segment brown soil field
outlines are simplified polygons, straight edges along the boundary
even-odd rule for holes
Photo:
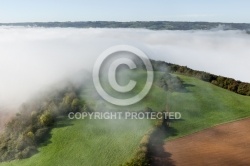
[[[187,136],[171,141],[166,142],[163,146],[163,150],[165,154],[160,156],[156,156],[152,165],[157,165],[162,166],[166,165],[169,166],[173,165],[180,166],[249,166],[250,164],[250,118],[246,119],[229,123],[210,128],[194,134]]]

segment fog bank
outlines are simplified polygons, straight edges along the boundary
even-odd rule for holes
[[[18,105],[43,88],[63,79],[64,77],[83,69],[92,71],[92,67],[96,59],[102,51],[114,45],[121,44],[127,44],[135,46],[147,53],[150,58],[157,60],[162,60],[215,74],[234,78],[238,80],[250,82],[250,76],[248,71],[250,58],[250,36],[240,31],[222,31],[218,30],[210,31],[154,31],[142,29],[98,29],[52,28],[7,27],[0,27],[0,107],[5,105],[14,106]]]

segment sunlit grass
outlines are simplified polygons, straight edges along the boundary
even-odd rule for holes
[[[54,128],[52,131],[52,137],[49,144],[39,149],[40,152],[28,159],[17,161],[13,161],[9,163],[1,163],[0,166],[28,166],[32,165],[43,166],[58,165],[62,166],[71,165],[81,166],[96,165],[118,165],[127,161],[133,157],[141,139],[146,132],[152,127],[152,121],[148,120],[86,120],[68,120],[60,121],[60,128]],[[145,109],[145,107],[149,107],[156,111],[163,111],[167,103],[170,107],[170,111],[175,112],[180,112],[182,115],[182,119],[171,123],[172,130],[168,139],[172,139],[193,133],[218,124],[227,122],[250,116],[250,97],[242,96],[197,79],[185,76],[177,75],[182,79],[187,92],[166,92],[155,84],[149,93],[143,100],[136,104],[130,106],[124,107],[115,106],[104,101],[97,94],[93,86],[89,86],[83,90],[82,97],[94,110],[129,111],[137,111]],[[145,77],[145,72],[139,71],[136,78]],[[163,73],[157,72],[154,77],[159,78]],[[143,85],[143,81],[138,83],[139,90]]]

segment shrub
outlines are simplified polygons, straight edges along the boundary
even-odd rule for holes
[[[78,110],[80,110],[81,106],[81,103],[79,99],[75,98],[75,100],[74,98],[71,104],[71,108],[74,112]]]
[[[31,131],[27,133],[27,137],[28,137],[33,140],[35,139],[34,133]]]
[[[40,123],[44,126],[49,126],[53,123],[53,119],[51,113],[47,112],[46,112],[42,114],[39,119],[40,119]]]
[[[43,142],[46,135],[48,134],[49,130],[48,128],[44,127],[45,128],[38,129],[35,133],[35,138],[37,144],[38,142],[38,144]]]
[[[37,153],[36,147],[32,146],[28,146],[30,147],[25,148],[21,153],[19,157],[23,158],[27,158],[31,156],[36,153]]]

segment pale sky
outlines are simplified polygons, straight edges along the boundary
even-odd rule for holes
[[[0,22],[28,22],[67,21],[198,21],[221,22],[233,22],[250,23],[250,0],[173,0],[127,0],[123,1],[119,0],[76,0],[0,0]]]

